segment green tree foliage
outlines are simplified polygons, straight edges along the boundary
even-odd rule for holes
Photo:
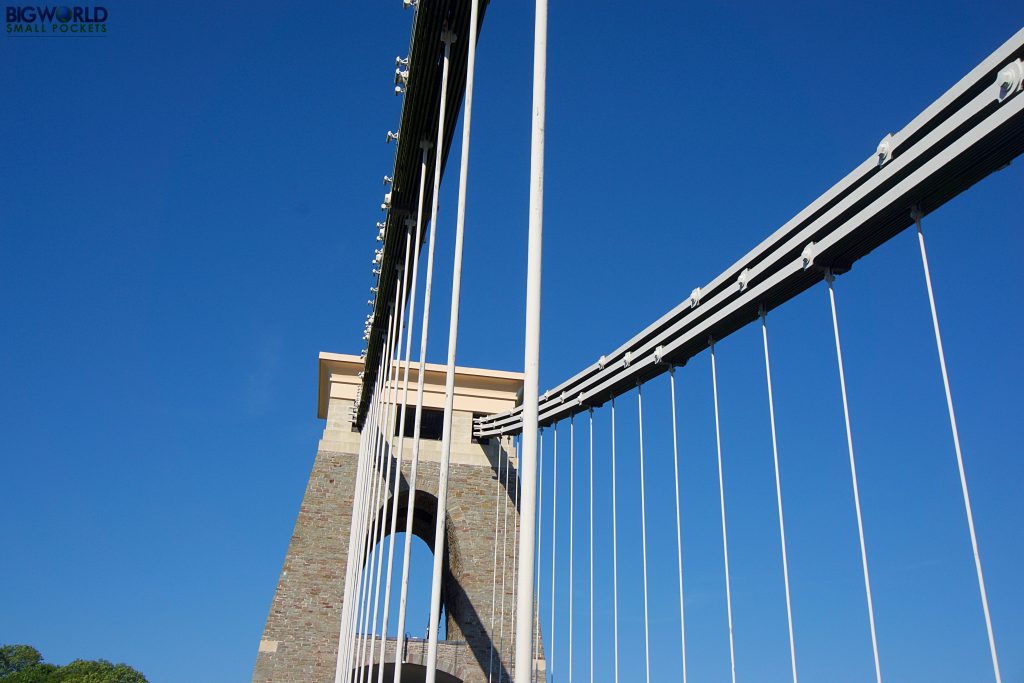
[[[62,667],[45,663],[39,651],[29,645],[0,645],[0,682],[5,683],[148,683],[146,678],[138,671],[123,663],[115,664],[105,660],[76,660]]]
[[[0,645],[0,677],[4,677],[10,674],[19,672],[30,667],[42,663],[42,656],[38,650],[28,645],[16,645]]]
[[[51,664],[43,663],[39,663],[16,672],[5,675],[0,675],[0,681],[7,683],[50,683],[52,675],[60,668]]]

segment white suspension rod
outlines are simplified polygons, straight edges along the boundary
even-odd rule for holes
[[[557,529],[558,457],[557,423],[552,426],[553,436],[552,490],[552,519],[551,562],[550,645],[550,654],[547,668],[553,680],[555,674],[556,612],[556,582],[557,556],[556,551]]]
[[[366,470],[364,488],[361,496],[359,518],[354,522],[358,537],[358,546],[355,556],[354,579],[356,586],[356,597],[350,625],[351,637],[346,644],[347,654],[345,680],[351,680],[354,672],[354,655],[359,632],[359,620],[363,611],[365,568],[365,557],[367,538],[367,526],[366,515],[371,506],[374,478],[373,473],[376,467],[374,450],[377,436],[377,419],[381,408],[380,389],[374,394],[372,419],[366,423],[365,427],[369,432],[367,438],[368,464]],[[383,363],[379,372],[380,380],[378,386],[382,386],[384,371]]]
[[[363,557],[366,541],[365,526],[365,514],[369,504],[366,500],[372,491],[374,447],[376,435],[376,419],[380,404],[379,399],[384,373],[386,353],[382,353],[380,365],[371,402],[371,411],[363,427],[365,434],[366,463],[363,479],[359,487],[359,515],[353,518],[351,535],[357,539],[357,545],[353,554],[352,580],[354,584],[353,600],[347,627],[349,635],[344,644],[345,652],[344,666],[336,672],[337,676],[344,676],[345,681],[351,680],[353,671],[352,658],[358,631],[358,617],[362,613],[363,583],[365,568]]]
[[[406,618],[411,549],[421,434],[426,358],[428,336],[439,195],[439,187],[441,176],[441,150],[443,146],[447,89],[452,35],[446,31],[441,35],[444,46],[437,140],[435,150],[433,189],[426,275],[424,291],[424,308],[422,317],[413,441],[413,451],[410,469],[408,510],[404,542],[402,579],[397,630],[396,656],[393,683],[401,683]]]
[[[352,567],[354,563],[353,557],[356,551],[356,535],[354,527],[350,530],[346,566],[345,581],[341,614],[339,622],[339,638],[336,659],[336,667],[335,682],[339,683],[344,669],[343,664],[345,660],[345,647],[348,637],[348,617],[352,609],[353,594]],[[357,470],[353,490],[353,506],[352,519],[354,525],[359,510],[360,486],[364,475],[365,465],[365,449],[366,435],[365,430],[360,436],[359,453],[357,459]]]
[[[395,428],[398,415],[398,374],[400,367],[402,335],[406,327],[406,309],[410,270],[411,231],[407,224],[406,241],[399,312],[399,323],[396,331],[390,379],[390,406],[387,416],[387,426],[384,436],[384,442],[387,453],[387,458],[384,488],[384,497],[391,489],[392,472],[394,469],[394,491],[392,495],[391,536],[386,580],[387,586],[386,594],[390,594],[390,583],[394,542],[395,513],[397,509],[397,497],[401,466],[401,451],[392,467],[393,448],[387,445],[390,438],[392,447],[395,442]],[[372,673],[378,614],[384,552],[382,546],[378,553],[374,593],[373,619],[369,645],[370,669]],[[382,627],[380,666],[377,667],[378,679],[382,676],[384,657],[383,647],[386,640],[387,602],[383,603],[384,613],[381,619]],[[383,515],[379,526],[378,543],[383,543],[385,531],[384,519]],[[408,325],[410,334],[413,325]]]
[[[356,564],[356,554],[359,548],[358,520],[361,514],[364,482],[367,478],[369,452],[368,447],[370,430],[366,428],[372,417],[376,399],[376,384],[369,404],[371,409],[367,417],[367,421],[360,435],[359,454],[357,458],[357,471],[353,489],[352,526],[350,530],[346,566],[345,582],[339,630],[339,637],[336,661],[335,683],[340,683],[347,678],[350,671],[348,664],[349,643],[352,636],[351,620],[356,607],[355,603],[357,592],[355,568]],[[377,375],[378,383],[382,374],[383,360],[382,355]]]
[[[358,535],[358,519],[362,509],[362,485],[367,476],[369,454],[367,445],[369,434],[366,423],[359,435],[359,453],[357,460],[355,479],[352,491],[352,527],[349,533],[347,558],[345,572],[345,586],[343,595],[340,625],[338,636],[338,653],[335,668],[335,682],[340,683],[347,669],[348,642],[351,637],[351,616],[354,610],[357,591],[355,573],[355,555],[358,550],[356,539]],[[372,420],[377,398],[370,397],[370,410],[367,416],[367,424]],[[376,393],[376,384],[372,391]]]
[[[500,516],[501,484],[502,455],[503,451],[502,444],[504,437],[498,437],[496,450],[495,517],[494,547],[492,571],[492,610],[488,638],[490,646],[488,673],[488,683],[492,683],[493,677],[495,624],[496,616],[497,563],[498,551],[498,529]]]
[[[674,479],[676,515],[678,579],[679,591],[679,605],[681,633],[682,679],[683,683],[687,682],[687,671],[685,625],[684,592],[682,557],[681,528],[681,503],[679,477],[679,465],[676,398],[675,375],[675,366],[671,366],[669,371],[672,420]]]
[[[420,245],[427,157],[430,143],[421,143],[421,168],[418,201],[418,208],[412,257],[412,274],[410,280],[409,306],[407,316],[409,321],[406,331],[400,420],[397,452],[396,473],[401,473],[408,407],[409,374],[411,359],[412,336],[414,331]],[[387,581],[384,605],[384,617],[381,634],[380,661],[384,663],[390,612],[390,601],[393,571],[393,565],[401,476],[396,476],[394,483],[388,558]],[[384,666],[379,666],[377,683],[384,683]],[[400,652],[396,650],[396,659],[400,658]],[[412,227],[407,225],[410,232]],[[412,514],[411,508],[408,514]]]
[[[441,590],[445,551],[447,492],[451,446],[451,434],[454,405],[454,381],[459,319],[466,197],[468,182],[468,167],[472,116],[473,90],[478,22],[478,0],[471,0],[470,33],[467,48],[467,64],[459,188],[455,240],[446,377],[445,410],[444,408],[438,494],[438,505],[435,533],[430,626],[426,670],[426,683],[435,683],[438,649]]]
[[[848,404],[834,291],[833,286],[834,276],[830,269],[826,274],[833,324],[845,424],[853,490],[858,529],[867,604],[876,678],[876,683],[882,683],[872,598],[860,501]]]
[[[366,576],[366,586],[365,611],[357,656],[357,682],[362,683],[366,677],[366,660],[372,649],[373,634],[370,621],[376,622],[376,616],[382,550],[379,546],[385,518],[379,514],[383,504],[383,498],[389,483],[390,466],[382,478],[379,469],[385,466],[385,459],[390,457],[387,446],[387,436],[391,423],[394,395],[395,352],[398,344],[402,314],[399,304],[401,291],[400,281],[396,279],[395,300],[392,309],[392,325],[386,349],[387,362],[383,395],[383,410],[379,418],[381,426],[377,441],[377,464],[375,468],[376,492],[373,506],[370,510],[368,520],[372,526],[368,528],[367,540],[372,553],[368,555],[368,572]],[[376,575],[373,569],[376,564]]]
[[[593,586],[594,582],[593,529],[593,468],[594,450],[593,427],[593,407],[588,409],[589,439],[589,492],[588,496],[589,512],[588,520],[589,542],[588,556],[589,560],[589,660],[590,683],[594,683],[594,595]]]
[[[354,519],[352,533],[358,537],[357,553],[355,554],[353,572],[356,589],[350,627],[351,636],[345,644],[346,652],[344,675],[346,681],[351,680],[353,675],[353,658],[359,631],[358,627],[363,605],[365,565],[364,560],[367,540],[365,515],[370,506],[368,499],[372,492],[373,474],[375,467],[377,429],[376,425],[381,403],[381,396],[386,365],[387,351],[387,339],[382,354],[374,392],[371,399],[372,413],[364,426],[366,432],[367,465],[360,500],[360,510],[358,518]],[[390,336],[390,318],[389,316],[388,337]]]
[[[378,513],[381,508],[383,478],[380,474],[386,455],[386,432],[391,406],[393,363],[394,352],[399,336],[399,317],[400,280],[396,278],[395,289],[395,299],[391,308],[389,333],[383,350],[385,362],[381,375],[382,381],[374,429],[375,462],[371,472],[374,484],[374,494],[367,509],[365,525],[366,548],[363,563],[366,568],[364,574],[365,598],[354,658],[355,666],[354,676],[358,682],[362,683],[365,677],[364,667],[368,638],[371,600],[374,590],[374,565],[379,557],[378,540],[380,525],[383,521],[378,519]]]
[[[382,520],[378,518],[383,492],[383,480],[379,470],[383,466],[386,455],[386,433],[390,410],[391,376],[393,370],[392,357],[398,325],[398,314],[394,311],[391,315],[393,324],[385,350],[387,362],[382,391],[382,405],[378,419],[379,427],[376,438],[376,464],[373,470],[375,486],[375,492],[372,505],[368,510],[366,538],[369,551],[366,556],[365,591],[364,608],[355,658],[356,662],[356,681],[362,683],[365,677],[366,646],[368,642],[372,597],[374,590],[374,566],[380,557],[378,542],[379,531]],[[397,312],[397,304],[400,293],[397,281],[395,290],[396,300],[393,310]]]
[[[1001,674],[981,563],[960,442],[941,336],[935,300],[921,223],[922,213],[916,208],[912,213],[916,226],[936,343],[955,452],[976,571],[994,674],[997,683],[1001,683]]]
[[[781,492],[781,486],[773,394],[766,323],[766,312],[762,306],[761,313],[762,331],[769,406],[776,492],[780,534],[780,543],[784,577],[790,655],[793,683],[797,683],[797,671],[795,655],[795,643],[791,602],[786,540]]]
[[[538,482],[538,508],[536,528],[537,542],[535,584],[540,592],[540,574],[542,547],[543,513],[543,465],[544,461],[543,442],[543,429],[538,432],[538,451],[539,455]],[[533,646],[535,654],[540,652],[540,632],[539,623],[534,631]],[[530,683],[537,683],[537,679],[539,664],[536,655],[531,664],[533,672]]]
[[[370,472],[372,468],[372,442],[374,425],[378,404],[378,391],[380,380],[383,376],[383,355],[370,404],[370,409],[363,427],[360,464],[360,469],[355,489],[355,503],[356,511],[353,515],[350,536],[349,570],[346,581],[346,591],[351,587],[351,593],[345,605],[346,615],[343,624],[344,637],[340,640],[339,651],[339,665],[336,670],[336,680],[351,680],[351,654],[355,638],[355,622],[361,603],[361,588],[362,584],[361,555],[365,538],[362,523],[371,481]]]
[[[616,442],[615,419],[615,400],[612,396],[610,409],[611,415],[611,463],[612,499],[613,561],[613,639],[614,661],[614,683],[619,683],[618,612],[618,582],[617,559],[617,499],[616,476]]]
[[[504,486],[503,507],[502,538],[502,573],[501,592],[498,665],[499,663],[499,675],[498,682],[502,683],[505,660],[504,642],[505,632],[505,603],[507,570],[508,512],[508,490],[511,465],[510,456],[506,454],[506,465]],[[510,448],[514,438],[510,436],[509,440]]]
[[[520,459],[523,496],[520,506],[521,532],[519,564],[526,569],[518,572],[517,628],[515,641],[516,683],[528,683],[533,655],[531,639],[535,598],[532,568],[535,557],[535,531],[537,484],[538,425],[541,263],[543,221],[543,190],[547,21],[547,0],[537,0],[534,45],[534,72],[531,147],[531,171],[525,325],[522,454]]]
[[[367,560],[372,549],[371,543],[370,522],[372,518],[375,492],[379,492],[379,484],[380,478],[377,474],[379,450],[379,424],[382,416],[386,377],[390,369],[389,363],[395,319],[394,309],[392,305],[378,379],[377,389],[374,394],[374,415],[368,438],[371,465],[367,472],[367,481],[363,507],[357,526],[362,543],[362,550],[356,558],[357,579],[359,588],[359,600],[356,604],[357,610],[353,617],[353,637],[349,647],[345,675],[347,680],[352,680],[355,668],[358,664],[359,645],[362,641],[363,626],[365,617],[369,581],[366,575]],[[396,279],[396,304],[399,293]]]
[[[364,624],[364,630],[359,655],[359,665],[357,669],[357,682],[362,683],[366,678],[367,657],[372,656],[379,599],[380,576],[383,554],[381,543],[384,526],[384,516],[377,517],[378,511],[381,511],[384,503],[384,497],[390,486],[390,454],[385,444],[380,453],[379,464],[387,468],[383,482],[378,472],[378,490],[374,510],[371,514],[372,524],[370,536],[370,543],[373,550],[368,568],[368,592],[366,601],[368,624]],[[390,401],[386,399],[385,408],[383,437],[386,441],[392,407]],[[387,386],[393,387],[389,372]],[[387,389],[389,394],[393,389]]]
[[[517,558],[519,539],[518,527],[519,523],[519,495],[520,487],[519,472],[521,468],[521,459],[518,455],[521,451],[521,442],[516,450],[517,456],[517,468],[516,474],[513,480],[514,489],[513,510],[514,515],[512,536],[513,542],[512,581],[512,601],[513,611],[511,617],[512,622],[511,624],[510,635],[515,633],[515,629],[516,613],[513,606],[517,604],[517,575],[518,571]],[[510,680],[514,680],[514,668],[515,666],[514,657],[510,657],[510,663],[512,670],[510,673]],[[510,637],[510,641],[515,640]],[[515,442],[515,436],[512,441]]]
[[[638,412],[639,442],[640,494],[642,531],[642,556],[643,578],[644,608],[644,633],[645,655],[645,680],[650,683],[649,619],[647,560],[646,515],[645,492],[643,420],[642,397],[642,387],[638,381],[637,388]]]
[[[568,614],[568,683],[572,683],[574,667],[573,653],[574,647],[574,559],[574,482],[575,478],[574,457],[574,416],[570,416],[570,456],[569,479],[570,504],[569,511],[569,588],[568,603],[569,607]]]
[[[726,515],[720,431],[720,423],[718,401],[716,360],[714,339],[710,343],[714,406],[717,457],[723,540],[723,550],[728,620],[730,657],[732,683],[736,683],[735,658],[734,652],[733,629],[730,576],[726,527]]]
[[[364,624],[358,656],[357,681],[361,683],[366,679],[366,666],[368,656],[372,656],[372,649],[375,636],[376,618],[378,608],[381,565],[383,554],[379,543],[382,539],[384,518],[375,518],[382,507],[384,497],[389,489],[391,468],[387,438],[392,425],[393,404],[396,396],[395,380],[396,370],[394,359],[400,338],[403,319],[405,284],[404,278],[400,290],[396,281],[396,305],[394,317],[395,322],[387,352],[387,370],[385,374],[384,395],[384,406],[382,419],[383,427],[378,436],[379,446],[377,486],[377,494],[376,501],[371,513],[372,527],[369,537],[370,546],[373,551],[370,557],[366,603],[369,625]],[[386,467],[385,476],[381,477],[378,470],[381,466]],[[373,595],[371,610],[370,595]]]

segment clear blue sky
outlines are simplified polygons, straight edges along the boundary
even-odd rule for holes
[[[394,57],[406,50],[412,15],[398,1],[352,3],[111,2],[106,37],[93,39],[0,38],[3,150],[0,159],[0,523],[0,642],[32,642],[52,661],[102,657],[134,664],[155,683],[247,681],[322,426],[315,414],[317,351],[359,352],[379,204],[394,148],[383,143],[400,114],[391,79]],[[797,4],[555,2],[551,9],[542,385],[551,386],[613,347],[718,273],[858,163],[1024,24],[1019,2]],[[909,231],[881,248],[837,282],[883,670],[887,680],[958,683],[992,680],[916,243]],[[1024,174],[1018,161],[927,218],[926,230],[1005,681],[1024,681],[1024,549],[1020,296],[1013,256],[1024,250],[1019,198]],[[826,291],[818,286],[769,317],[800,673],[805,680],[865,681],[873,674]],[[478,59],[459,364],[521,369],[533,11],[529,3],[495,1],[487,13]],[[742,681],[786,681],[788,658],[759,330],[749,327],[718,346],[738,672]],[[706,353],[679,372],[688,628],[692,680],[728,680],[728,658],[708,359]],[[673,505],[666,381],[645,388],[654,675],[669,680],[679,668]],[[639,680],[642,646],[634,395],[621,399],[622,680]],[[611,631],[607,411],[596,414],[597,680],[609,680]],[[448,300],[456,176],[450,174],[441,195],[437,301]],[[568,546],[560,543],[558,649],[565,672]],[[576,554],[576,635],[586,632],[586,555]],[[429,360],[444,360],[447,304],[436,306]],[[586,638],[576,643],[576,675],[587,677]],[[567,488],[560,491],[560,539],[567,539]],[[576,483],[587,481],[580,450]]]

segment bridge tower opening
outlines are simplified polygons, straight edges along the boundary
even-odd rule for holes
[[[408,592],[407,619],[404,634],[407,639],[426,638],[428,634],[433,557],[433,552],[429,543],[413,533],[411,541],[411,553]],[[399,593],[403,567],[402,555],[406,536],[404,529],[404,519],[400,515],[398,528],[395,534],[395,558],[392,573],[392,595],[389,612],[388,635],[393,638],[397,637],[397,628],[399,613]],[[391,542],[391,535],[388,529],[377,550],[384,553],[382,572],[386,572],[388,547]],[[440,621],[439,640],[446,640],[445,614],[443,610]],[[382,576],[381,583],[386,582],[386,576]]]

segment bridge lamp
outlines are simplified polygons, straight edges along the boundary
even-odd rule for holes
[[[997,75],[997,83],[999,91],[997,98],[1001,101],[1005,99],[1011,94],[1020,89],[1024,80],[1024,63],[1019,59],[1005,66]]]

